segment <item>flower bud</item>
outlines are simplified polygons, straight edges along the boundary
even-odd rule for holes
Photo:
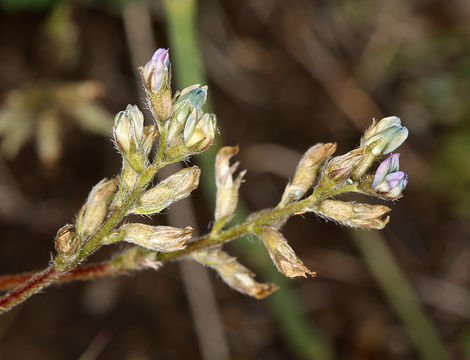
[[[189,86],[184,89],[179,93],[177,95],[175,99],[175,106],[187,102],[200,109],[202,109],[202,107],[205,103],[207,99],[207,92],[208,88],[206,85],[202,86],[199,84],[196,84]]]
[[[183,229],[167,226],[153,226],[141,224],[125,224],[120,228],[125,232],[123,240],[155,251],[166,252],[176,251],[185,248],[185,244],[191,237],[194,229],[189,226]]]
[[[266,227],[255,233],[260,237],[269,253],[269,255],[279,271],[286,276],[290,278],[301,276],[305,277],[309,274],[315,276],[315,272],[310,271],[297,257],[295,253],[281,233],[275,229]]]
[[[364,148],[365,156],[354,168],[350,176],[351,180],[360,180],[379,156],[390,153],[400,146],[406,139],[408,135],[408,129],[401,125],[401,119],[395,116],[382,119],[378,122],[373,121],[373,124],[366,131],[363,138],[361,140],[361,148]]]
[[[149,90],[157,92],[164,86],[168,86],[170,79],[170,68],[169,49],[158,48],[155,52],[150,60],[145,66],[141,67],[141,74],[144,81],[144,84]]]
[[[406,187],[408,182],[408,175],[402,171],[398,171],[387,175],[384,180],[384,181],[380,183],[373,187],[376,192],[386,196],[389,199],[396,199],[401,196],[402,192]]]
[[[388,199],[395,199],[401,196],[402,192],[406,187],[408,182],[408,175],[402,171],[399,171],[399,158],[400,154],[396,153],[397,154],[392,154],[380,164],[376,171],[371,187],[379,194]]]
[[[57,253],[63,256],[69,256],[75,253],[79,246],[79,238],[75,236],[74,225],[68,224],[58,230],[55,240],[55,246]]]
[[[108,179],[104,179],[94,186],[90,193],[86,202],[81,209],[77,217],[76,223],[77,233],[83,238],[95,232],[105,219],[108,213],[110,205],[115,195],[117,188],[117,183],[116,179],[106,180]]]
[[[195,189],[198,187],[200,174],[200,169],[196,166],[185,168],[181,170],[162,181],[157,185],[144,193],[139,200],[137,207],[131,211],[132,213],[139,214],[151,214],[159,212],[169,206],[173,203],[186,197]]]
[[[146,157],[144,153],[143,145],[144,121],[143,115],[136,105],[128,105],[125,111],[121,111],[116,115],[114,123],[113,134],[115,142],[121,153],[133,168],[136,172],[140,173],[143,169],[146,161]]]
[[[374,155],[384,155],[390,153],[400,146],[405,141],[408,136],[408,129],[401,125],[401,119],[395,116],[391,116],[383,119],[376,123],[374,122],[370,128],[366,131],[361,143],[361,146],[367,146],[372,145],[371,152]]]
[[[389,220],[388,216],[382,219],[383,215],[389,212],[391,210],[387,206],[381,205],[374,205],[339,201],[335,200],[325,200],[315,206],[312,210],[317,214],[333,220],[348,226],[372,229],[383,229]]]
[[[191,128],[192,132],[203,115],[202,107],[207,99],[207,86],[201,86],[198,84],[187,87],[175,96],[171,119],[167,124],[167,138],[169,143],[172,144],[177,143],[181,144],[184,142],[180,138],[183,131],[187,133]]]
[[[323,175],[314,191],[321,191],[319,192],[327,193],[337,188],[350,179],[350,176],[355,167],[364,159],[364,152],[365,148],[361,147],[353,150],[343,155],[334,157],[329,161]]]
[[[284,206],[291,202],[299,199],[312,187],[315,180],[321,167],[328,157],[334,153],[336,149],[336,144],[332,143],[325,144],[317,144],[313,146],[305,153],[297,166],[294,177],[291,183],[287,185],[282,197],[280,204],[280,206]]]
[[[215,219],[216,223],[222,220],[222,223],[217,224],[221,226],[231,219],[236,209],[238,201],[238,196],[239,188],[243,180],[246,170],[239,173],[235,180],[233,178],[233,174],[236,170],[239,164],[238,162],[230,166],[230,160],[239,150],[238,146],[236,147],[231,147],[227,146],[221,148],[218,152],[215,163],[215,172],[217,192],[216,198]]]
[[[264,298],[279,288],[274,283],[259,283],[253,279],[255,274],[247,268],[238,262],[236,258],[231,256],[217,248],[212,248],[191,253],[191,257],[200,263],[209,266],[217,272],[225,283],[234,289],[240,292],[258,299]]]
[[[172,103],[171,86],[171,65],[169,57],[169,50],[160,48],[154,54],[149,62],[144,66],[139,68],[145,89],[153,111],[159,121],[164,121],[168,120],[171,114]]]
[[[388,158],[381,162],[376,171],[372,185],[373,188],[377,187],[378,184],[382,183],[385,179],[387,175],[399,171],[399,160],[400,154],[395,152],[395,154],[391,154]]]
[[[196,123],[188,121],[185,126],[184,133],[184,143],[186,147],[190,148],[192,152],[197,153],[201,152],[208,148],[213,141],[215,137],[217,127],[216,126],[216,116],[213,114],[206,113]]]

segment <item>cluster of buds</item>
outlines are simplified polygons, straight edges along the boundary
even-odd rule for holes
[[[188,87],[175,95],[171,120],[166,125],[166,130],[169,150],[177,156],[180,154],[193,154],[201,152],[208,148],[213,141],[216,134],[216,118],[214,114],[203,112],[202,108],[206,101],[207,97],[207,86],[202,86],[197,84]]]
[[[377,122],[374,120],[371,126],[366,130],[362,139],[361,140],[360,149],[364,150],[364,156],[354,168],[349,177],[354,181],[359,180],[369,169],[376,160],[381,156],[389,154],[398,148],[408,138],[408,129],[401,125],[401,119],[395,116],[394,116],[384,118]]]
[[[387,180],[396,180],[400,182],[398,187],[393,181],[389,184],[395,189],[388,198],[396,197],[400,195],[402,190],[406,187],[407,177],[405,173],[401,172],[391,175],[392,173],[397,172],[398,160],[398,154],[392,155],[391,160],[386,162],[378,169],[380,175],[374,183],[370,179],[369,171],[375,161],[382,156],[390,153],[399,147],[406,139],[408,135],[408,129],[401,125],[401,121],[398,117],[392,116],[373,123],[365,133],[362,139],[359,147],[343,155],[333,157],[327,164],[324,171],[324,176],[322,176],[316,189],[324,193],[329,191],[333,191],[347,183],[350,185],[355,184],[359,184],[361,191],[369,193],[381,183]],[[391,190],[390,186],[387,190],[384,185],[380,185],[376,192],[382,194]],[[385,180],[388,175],[390,176]]]
[[[164,49],[158,49],[148,63],[140,69],[142,79],[149,101],[149,105],[160,131],[166,138],[165,145],[167,153],[174,158],[182,158],[205,150],[212,142],[216,133],[216,118],[214,114],[204,113],[202,109],[207,97],[207,86],[193,85],[186,88],[172,97],[171,84],[171,65],[169,57],[169,51]]]
[[[193,227],[178,228],[167,226],[154,226],[137,223],[126,223],[120,226],[121,220],[129,214],[155,214],[189,195],[199,185],[200,169],[195,166],[180,170],[152,187],[147,188],[152,178],[147,174],[158,167],[148,159],[155,139],[160,134],[160,147],[155,158],[165,164],[183,159],[190,155],[204,151],[212,143],[216,133],[216,118],[214,114],[204,113],[203,106],[207,99],[207,86],[192,85],[172,96],[171,85],[171,67],[168,50],[158,49],[148,63],[140,71],[155,125],[144,126],[144,116],[136,106],[131,105],[116,115],[113,132],[114,141],[124,160],[119,185],[117,179],[103,180],[93,188],[74,225],[67,225],[59,230],[56,239],[57,258],[56,265],[65,268],[76,259],[84,243],[93,244],[92,236],[103,231],[106,220],[115,226],[100,239],[102,245],[120,241],[136,244],[137,248],[114,260],[130,270],[136,266],[159,268],[158,254],[179,251],[186,248],[193,234]],[[399,169],[399,154],[391,153],[407,139],[408,131],[397,117],[388,117],[374,123],[365,133],[359,147],[343,155],[333,157],[336,147],[335,143],[317,144],[309,149],[300,161],[276,208],[261,211],[249,217],[237,230],[257,236],[264,245],[278,271],[290,278],[316,274],[302,263],[279,229],[290,216],[298,213],[311,212],[351,227],[381,229],[389,222],[387,206],[331,200],[333,196],[349,191],[366,193],[385,199],[398,199],[409,181],[407,175]],[[229,286],[245,294],[261,299],[277,289],[274,284],[256,282],[253,273],[234,258],[221,250],[223,228],[234,215],[238,203],[239,191],[246,171],[241,171],[235,176],[239,163],[230,164],[232,157],[238,153],[238,147],[222,147],[218,152],[215,163],[216,199],[214,226],[203,242],[183,252],[193,259],[214,269]],[[374,173],[370,172],[373,163],[381,157],[390,154],[388,158],[382,162]],[[116,222],[112,222],[113,207],[123,214]]]

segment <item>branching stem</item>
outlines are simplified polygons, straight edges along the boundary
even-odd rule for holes
[[[0,290],[6,290],[17,286],[21,286],[0,298],[0,314],[4,312],[50,284],[54,283],[93,279],[119,275],[146,268],[141,264],[136,263],[132,266],[125,262],[119,260],[134,252],[137,247],[131,247],[120,254],[110,261],[101,263],[78,266],[68,271],[59,272],[52,266],[41,272],[0,276]],[[165,253],[147,251],[140,255],[149,255],[154,254],[157,261],[166,262],[179,259],[199,250],[216,246],[253,232],[256,228],[272,224],[278,220],[302,211],[307,207],[320,202],[327,198],[356,189],[356,184],[346,184],[326,194],[315,192],[304,200],[297,201],[282,207],[277,207],[247,219],[244,223],[236,225],[226,230],[214,231],[200,237],[182,250]],[[127,212],[122,211],[122,206],[119,211],[111,215],[107,221],[95,235],[98,239],[99,234],[104,234],[108,226],[112,229],[119,223],[117,214],[124,216]],[[130,201],[139,195],[132,192],[126,200]],[[87,253],[82,250],[83,254],[90,254],[97,248],[88,247]],[[113,226],[109,225],[118,222]]]

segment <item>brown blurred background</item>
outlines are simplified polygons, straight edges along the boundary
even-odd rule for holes
[[[411,178],[404,197],[392,205],[391,221],[378,240],[386,244],[431,325],[451,359],[470,358],[470,243],[470,100],[470,4],[467,0],[362,1],[201,0],[196,3],[197,37],[207,77],[213,110],[217,115],[225,145],[240,145],[239,159],[248,172],[241,193],[250,212],[276,205],[301,153],[316,142],[338,142],[338,155],[358,145],[361,134],[374,117],[398,115],[411,134],[401,152],[401,166]],[[109,139],[113,115],[130,103],[144,107],[136,85],[136,59],[149,58],[156,47],[172,48],[167,8],[164,2],[23,0],[0,0],[0,274],[44,269],[50,259],[56,230],[73,219],[92,186],[102,178],[119,174],[120,159]],[[322,358],[297,350],[296,333],[275,313],[296,306],[315,340],[329,348],[334,359],[423,359],[418,343],[430,340],[413,318],[400,318],[400,300],[393,299],[393,283],[376,276],[370,265],[374,252],[366,247],[359,248],[348,230],[309,215],[290,220],[283,232],[304,263],[319,274],[315,279],[289,280],[287,289],[296,302],[274,306],[266,300],[257,301],[237,293],[209,272],[214,292],[202,295],[214,299],[219,319],[208,316],[203,326],[222,329],[217,336],[224,341],[219,359],[283,359]],[[197,336],[195,309],[177,264],[166,264],[159,272],[147,271],[125,277],[61,285],[48,289],[0,319],[0,359],[211,359],[211,341]],[[213,209],[201,190],[191,197],[200,233],[207,231]],[[241,262],[256,270],[257,264],[245,257],[247,246],[257,247],[252,241],[242,248],[230,246]],[[121,246],[101,250],[93,260],[106,259]],[[173,62],[174,78],[178,80],[178,63],[192,64],[191,57]],[[153,218],[152,223],[165,224],[166,214]],[[411,339],[409,327],[415,327],[418,340]],[[175,0],[182,5],[190,0]]]

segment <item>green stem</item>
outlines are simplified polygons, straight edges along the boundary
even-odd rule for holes
[[[278,207],[247,220],[226,230],[220,231],[213,231],[206,235],[201,237],[196,241],[190,244],[184,249],[178,251],[166,253],[158,253],[156,258],[160,261],[165,261],[177,259],[187,255],[192,252],[202,249],[219,245],[240,237],[254,232],[257,228],[275,223],[286,216],[290,216],[298,212],[302,212],[316,204],[332,196],[340,194],[351,190],[355,185],[344,186],[326,194],[319,193],[319,194],[314,193],[306,199],[294,202],[282,207]]]
[[[105,237],[110,234],[113,230],[129,212],[138,200],[147,187],[148,183],[153,179],[158,170],[167,164],[167,163],[161,160],[159,156],[156,156],[152,164],[142,172],[134,188],[125,198],[120,206],[116,206],[110,215],[97,231],[86,243],[81,250],[79,255],[74,263],[69,266],[68,269],[75,267],[78,263],[82,261],[99,248],[102,244]]]

